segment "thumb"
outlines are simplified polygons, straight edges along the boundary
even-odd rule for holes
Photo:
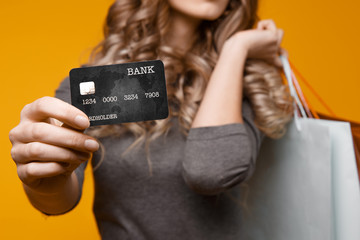
[[[279,56],[277,56],[273,59],[273,63],[276,67],[281,68],[283,67],[282,62],[283,61],[281,61]]]

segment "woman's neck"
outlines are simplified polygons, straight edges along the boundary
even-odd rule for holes
[[[192,46],[193,43],[196,38],[196,31],[201,22],[201,20],[183,14],[183,13],[173,10],[171,10],[171,17],[169,31],[165,37],[165,40],[168,45],[177,49],[184,52],[188,51]]]

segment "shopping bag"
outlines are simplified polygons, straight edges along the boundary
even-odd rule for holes
[[[305,239],[328,240],[360,240],[360,189],[356,164],[352,132],[348,122],[313,119],[304,97],[292,79],[293,75],[287,57],[281,56],[285,74],[291,95],[294,99],[294,119],[288,126],[288,130],[284,137],[278,140],[266,138],[263,143],[257,161],[256,171],[247,184],[244,195],[247,205],[244,212],[244,239],[251,240],[301,240]]]
[[[300,119],[301,129],[301,135],[293,121],[289,125],[286,135],[279,140],[266,138],[263,143],[257,160],[256,171],[247,184],[248,186],[244,194],[246,206],[244,214],[244,239],[251,240],[294,240],[315,239],[320,240],[325,239],[329,240],[331,235],[331,141],[328,127],[320,126],[304,119]]]
[[[263,143],[257,161],[256,171],[247,184],[244,194],[246,205],[244,213],[244,239],[251,240],[330,240],[353,240],[360,239],[360,193],[354,153],[352,146],[352,139],[349,124],[344,122],[310,119],[297,119],[301,129],[300,131],[294,121],[289,124],[287,133],[283,138],[276,140],[266,138]]]
[[[332,155],[331,162],[333,176],[332,179],[332,193],[333,221],[334,239],[336,240],[355,239],[360,239],[360,189],[353,145],[352,135],[350,125],[348,122],[343,122],[323,120],[314,120],[318,123],[329,127],[331,140],[331,151]]]
[[[353,121],[346,120],[339,117],[330,116],[322,113],[319,113],[318,111],[317,115],[318,115],[320,119],[334,120],[339,121],[346,121],[350,123],[350,126],[353,139],[353,144],[357,166],[359,178],[359,182],[360,180],[360,123]]]
[[[353,121],[348,120],[337,116],[336,115],[330,106],[328,106],[324,100],[320,96],[311,85],[295,67],[294,65],[289,62],[287,64],[287,59],[282,59],[287,67],[287,71],[291,71],[290,72],[292,79],[286,79],[289,81],[293,81],[296,92],[299,96],[301,102],[306,113],[307,117],[319,119],[324,119],[349,122],[350,124],[354,144],[353,144],[357,165],[359,180],[360,182],[360,123]],[[326,108],[330,115],[315,111],[315,110],[311,105],[303,93],[301,88],[297,80],[296,74],[307,87],[321,104]]]

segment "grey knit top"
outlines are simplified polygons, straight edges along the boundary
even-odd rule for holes
[[[253,120],[253,114],[248,102],[245,98],[242,105],[244,124],[238,123],[207,127],[191,128],[187,137],[180,132],[179,124],[175,118],[171,120],[172,126],[166,137],[160,137],[150,144],[150,159],[152,163],[152,173],[150,177],[144,146],[137,148],[122,157],[121,154],[134,140],[133,134],[127,133],[118,137],[106,137],[99,140],[104,147],[104,159],[99,167],[94,171],[95,191],[93,210],[102,239],[132,239],[136,240],[151,239],[168,239],[173,240],[182,239],[213,240],[242,239],[242,207],[239,203],[241,191],[239,184],[250,177],[254,171],[256,158],[264,135],[255,126]],[[56,91],[56,97],[70,103],[69,79],[67,77]],[[86,164],[82,164],[75,170],[81,187],[82,186]],[[91,162],[93,166],[97,165],[101,155],[100,150],[95,153]]]

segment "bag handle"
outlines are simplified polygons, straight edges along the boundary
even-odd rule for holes
[[[315,90],[308,82],[303,76],[296,68],[292,63],[293,62],[289,61],[289,64],[294,72],[293,73],[295,81],[297,82],[295,75],[296,74],[300,79],[309,89],[314,95],[317,99],[326,109],[333,117],[337,117],[337,116],[334,112],[326,103]],[[305,98],[305,101],[308,105],[310,110],[314,116],[314,117],[318,119],[320,118],[314,109]],[[295,74],[294,73],[295,71]]]
[[[280,58],[282,62],[283,66],[284,73],[286,77],[288,84],[291,96],[294,98],[296,106],[298,107],[300,111],[300,115],[305,118],[307,118],[304,108],[300,100],[294,85],[292,77],[290,65],[288,60],[286,56],[282,55],[281,54]],[[294,115],[297,116],[296,112],[295,111]]]
[[[295,75],[293,72],[291,72],[293,81],[297,92],[299,95],[301,101],[309,118],[317,118],[318,116],[317,114],[312,107],[306,97],[303,93]]]
[[[294,122],[296,127],[298,131],[301,131],[301,127],[299,119],[300,117],[307,118],[307,116],[304,108],[302,103],[299,98],[298,94],[295,88],[292,76],[292,73],[289,62],[286,56],[282,55],[279,56],[283,66],[283,70],[287,81],[290,92],[290,94],[293,98],[295,100],[293,104],[294,104]]]

